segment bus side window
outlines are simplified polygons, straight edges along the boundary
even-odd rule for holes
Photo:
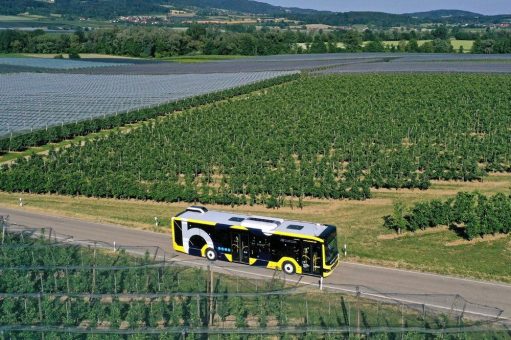
[[[214,231],[212,239],[216,248],[220,247],[224,249],[230,249],[231,247],[230,233],[227,231]],[[224,250],[223,252],[228,252]]]
[[[301,261],[301,240],[282,238],[273,238],[271,246],[272,256],[274,261],[279,261],[283,257],[290,257],[295,259],[299,264]]]
[[[270,247],[270,245],[268,239],[264,237],[253,235],[251,233],[250,238],[250,257],[253,258],[257,258],[267,260],[269,259]]]
[[[179,246],[183,246],[183,242],[182,227],[181,221],[175,220],[174,221],[174,233],[173,238],[174,236],[174,242]]]

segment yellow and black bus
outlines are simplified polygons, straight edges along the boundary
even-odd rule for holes
[[[212,261],[221,260],[282,270],[287,274],[301,274],[326,277],[330,275],[339,262],[336,230],[335,226],[285,220],[276,218],[236,214],[218,211],[211,211],[201,206],[192,206],[172,218],[173,248],[177,251],[192,255],[205,257]]]

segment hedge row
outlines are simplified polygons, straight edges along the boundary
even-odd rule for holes
[[[153,107],[136,110],[121,114],[111,115],[64,124],[41,129],[34,130],[30,132],[10,136],[0,139],[0,153],[9,151],[23,151],[30,147],[45,145],[45,144],[59,142],[63,140],[85,135],[105,129],[110,129],[128,124],[146,120],[171,113],[230,98],[273,86],[294,80],[300,77],[300,74],[293,74],[278,77],[234,88],[179,100],[163,104]]]
[[[478,193],[459,192],[455,198],[451,198],[445,201],[433,200],[429,202],[421,202],[417,203],[407,212],[401,202],[394,206],[394,211],[393,215],[388,215],[384,217],[384,226],[399,232],[402,230],[415,231],[419,229],[424,229],[441,225],[465,227],[462,229],[466,239],[472,239],[477,236],[482,236],[487,234],[506,233],[511,232],[511,196],[500,193],[489,197]]]

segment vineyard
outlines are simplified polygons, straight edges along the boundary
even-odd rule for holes
[[[149,123],[128,133],[115,133],[106,138],[59,150],[51,150],[47,156],[34,155],[29,159],[19,159],[11,166],[4,166],[0,172],[0,190],[108,197],[229,204],[265,204],[270,207],[292,204],[300,205],[304,197],[365,199],[371,196],[371,188],[414,188],[427,189],[434,179],[470,181],[481,180],[487,172],[511,172],[511,114],[511,77],[494,75],[430,74],[383,75],[363,75],[304,77],[298,81],[268,90],[263,95],[215,104],[209,107],[194,109],[155,123]]]
[[[0,115],[0,153],[8,151],[21,151],[33,146],[38,146],[99,131],[103,129],[110,129],[128,124],[151,119],[178,111],[237,96],[296,79],[298,74],[276,77],[277,73],[256,74],[251,77],[266,77],[270,78],[241,86],[236,86],[236,80],[232,79],[226,83],[209,84],[208,91],[204,85],[201,89],[197,88],[197,82],[188,88],[189,92],[183,91],[174,94],[175,98],[169,98],[168,93],[157,97],[153,88],[145,93],[146,98],[135,98],[145,91],[139,89],[141,78],[131,78],[132,83],[124,85],[126,89],[131,87],[131,96],[119,98],[119,86],[112,83],[94,96],[94,103],[76,88],[65,95],[60,94],[55,98],[32,98],[19,103],[19,93],[9,87],[9,95],[4,93],[5,98],[0,98],[0,102],[10,107],[10,111]],[[82,85],[89,89],[97,86],[97,80],[103,82],[107,79],[96,79],[96,84],[87,81],[78,77]],[[255,80],[245,73],[245,77],[238,75],[238,84]],[[30,128],[30,132],[25,131],[6,135],[15,125],[20,129],[26,129]],[[74,100],[68,100],[69,96],[85,97],[86,101]],[[166,102],[168,103],[150,107],[143,107],[152,104]],[[214,87],[227,88],[221,91],[213,91]],[[48,80],[37,85],[47,87]],[[118,110],[128,111],[120,114]],[[201,95],[197,95],[204,92],[209,92]],[[153,78],[145,78],[149,81]]]
[[[389,228],[398,231],[405,230],[414,231],[443,225],[448,226],[459,226],[463,225],[462,233],[466,238],[471,239],[480,236],[491,234],[503,233],[508,234],[511,230],[511,197],[501,193],[490,197],[477,193],[459,192],[456,197],[445,201],[435,200],[428,202],[420,202],[414,205],[407,214],[401,202],[395,205],[393,216],[384,216],[384,225]]]
[[[125,249],[107,250],[95,246],[83,247],[55,241],[44,232],[38,237],[23,231],[3,233],[0,249],[0,269],[2,276],[0,283],[0,330],[6,338],[25,339],[34,338],[36,332],[55,338],[79,339],[96,334],[110,334],[108,338],[122,338],[122,334],[138,339],[148,339],[155,334],[162,338],[200,338],[200,334],[230,334],[221,338],[239,338],[241,334],[280,334],[284,333],[304,335],[311,331],[309,337],[314,338],[318,334],[345,335],[375,332],[379,338],[387,339],[387,331],[417,338],[419,333],[430,333],[431,338],[445,331],[443,338],[449,338],[449,334],[465,333],[466,338],[475,338],[483,331],[497,339],[506,334],[492,328],[491,324],[475,322],[464,319],[462,304],[448,314],[440,314],[423,305],[405,305],[394,302],[371,301],[360,297],[331,292],[314,291],[288,285],[276,276],[271,280],[244,279],[224,274],[214,274],[202,269],[187,267],[151,256],[135,257],[128,254]],[[453,304],[464,301],[457,296]]]
[[[289,75],[291,72],[247,72],[243,73],[169,75],[93,75],[37,73],[16,73],[0,75],[0,137],[40,129],[67,124],[129,112],[215,92],[220,92],[250,84],[267,81],[279,76]]]

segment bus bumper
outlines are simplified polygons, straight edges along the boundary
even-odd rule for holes
[[[328,269],[326,267],[323,271],[323,275],[322,276],[326,278],[326,277],[330,276],[336,267],[338,266],[339,262],[339,257],[337,257],[337,258]]]

